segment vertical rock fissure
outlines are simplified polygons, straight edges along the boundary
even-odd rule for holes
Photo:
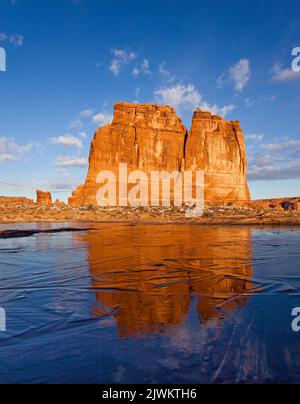
[[[234,130],[235,137],[238,147],[240,158],[240,167],[242,170],[242,171],[244,175],[246,170],[245,167],[245,163],[244,158],[241,147],[236,128],[234,126],[233,130]]]

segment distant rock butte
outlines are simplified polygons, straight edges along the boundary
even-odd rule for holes
[[[12,197],[0,196],[0,205],[6,205],[10,206],[19,205],[34,205],[34,201],[31,199],[30,199],[23,197]]]
[[[50,192],[46,192],[39,190],[36,191],[37,198],[37,202],[36,202],[38,206],[52,206],[52,197]]]
[[[116,103],[114,111],[114,117],[112,123],[98,129],[93,139],[90,152],[88,173],[85,184],[77,188],[69,199],[69,204],[73,206],[90,205],[96,205],[96,196],[99,186],[95,181],[99,171],[110,170],[118,174],[119,163],[127,163],[129,171],[142,170],[150,174],[151,171],[169,171],[200,170],[205,172],[205,200],[212,203],[245,202],[251,200],[247,180],[247,162],[243,135],[239,122],[228,122],[219,116],[215,116],[208,112],[202,112],[199,108],[195,111],[190,132],[185,127],[173,108],[147,104],[138,104]]]
[[[278,198],[266,200],[260,200],[252,201],[251,203],[251,207],[257,210],[273,210],[278,211],[282,210],[287,211],[300,211],[300,197],[297,197],[293,198]]]

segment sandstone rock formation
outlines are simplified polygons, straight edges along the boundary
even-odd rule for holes
[[[127,163],[129,171],[142,170],[149,172],[154,170],[161,171],[166,170],[171,172],[175,170],[181,170],[184,157],[184,147],[187,131],[173,108],[153,105],[117,103],[115,107],[113,124],[104,126],[97,131],[91,146],[89,162],[89,169],[85,185],[76,189],[69,201],[69,205],[95,205],[97,188],[96,179],[97,174],[104,170],[110,170],[118,174],[119,163]]]
[[[169,171],[200,170],[205,172],[205,200],[209,203],[223,203],[249,201],[250,197],[246,176],[247,165],[244,141],[239,122],[227,122],[220,117],[197,110],[194,115],[192,127],[189,134],[173,108],[154,105],[117,103],[115,106],[113,122],[101,128],[96,132],[90,151],[88,175],[85,184],[77,188],[69,199],[69,204],[73,206],[90,205],[96,205],[96,194],[99,188],[96,179],[99,172],[109,170],[118,174],[119,163],[127,163],[129,172],[137,170],[142,170],[150,174],[151,171]]]
[[[250,207],[257,210],[280,211],[300,211],[300,197],[297,197],[293,198],[280,198],[265,200],[256,200],[251,202]]]
[[[52,206],[52,197],[50,192],[46,192],[39,190],[36,191],[37,197],[37,205],[40,206]]]
[[[216,203],[247,201],[250,200],[250,195],[247,180],[247,162],[243,135],[239,122],[228,122],[219,116],[214,116],[208,112],[203,112],[198,108],[194,114],[191,130],[188,136],[185,152],[186,158],[185,170],[200,170],[205,172],[205,198],[207,202]]]
[[[58,199],[57,198],[53,204],[53,207],[59,208],[63,208],[67,206],[66,205],[63,201],[61,201]]]
[[[34,201],[30,199],[23,197],[10,197],[0,196],[0,205],[14,206],[15,205],[26,205],[26,206],[30,205],[34,205]]]

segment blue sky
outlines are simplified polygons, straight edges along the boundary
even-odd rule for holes
[[[85,180],[90,143],[96,128],[110,120],[115,101],[173,104],[189,128],[194,107],[198,106],[222,114],[229,120],[240,120],[246,137],[252,198],[262,198],[300,195],[300,130],[298,119],[300,112],[300,72],[292,71],[292,50],[300,45],[300,3],[296,0],[277,2],[266,0],[225,1],[171,0],[144,2],[132,0],[0,0],[0,47],[5,48],[7,62],[6,71],[0,73],[0,195],[33,196],[37,188],[49,190],[57,197],[66,199],[74,188]]]

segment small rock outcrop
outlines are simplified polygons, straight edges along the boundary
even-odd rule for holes
[[[37,202],[36,200],[37,206],[52,206],[52,197],[50,192],[46,192],[39,190],[37,190],[36,192],[37,198]]]
[[[57,198],[53,204],[53,207],[59,208],[63,208],[67,206],[66,205],[63,201],[61,201],[58,199]]]
[[[99,188],[96,179],[99,172],[109,170],[118,175],[119,163],[127,163],[128,171],[142,170],[148,174],[152,171],[205,171],[205,202],[210,203],[248,202],[250,198],[247,180],[247,162],[243,135],[239,122],[227,122],[222,118],[197,109],[194,115],[190,134],[187,130],[173,108],[147,104],[138,104],[116,103],[114,111],[114,117],[112,123],[100,128],[96,133],[92,142],[89,160],[89,169],[85,184],[78,187],[69,199],[69,204],[73,206],[90,205],[96,205],[96,195]]]

